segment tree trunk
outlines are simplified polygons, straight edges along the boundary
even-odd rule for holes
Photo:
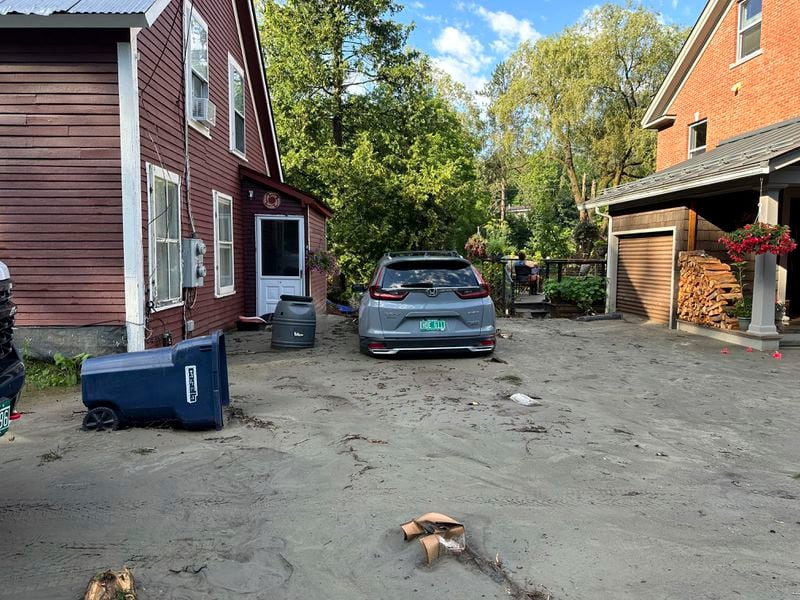
[[[581,207],[585,201],[585,198],[578,178],[573,159],[571,144],[567,141],[564,145],[564,155],[563,160],[565,168],[569,181],[571,191],[579,213],[579,217],[581,221],[585,221],[589,220],[589,213]]]

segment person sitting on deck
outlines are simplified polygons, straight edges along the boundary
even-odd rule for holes
[[[535,295],[538,291],[539,283],[541,278],[540,274],[540,270],[538,266],[535,262],[526,260],[526,256],[523,251],[519,251],[518,256],[518,260],[514,262],[514,267],[515,281],[518,283],[527,283],[530,295]]]

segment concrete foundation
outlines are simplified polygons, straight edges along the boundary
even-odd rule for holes
[[[126,352],[127,348],[126,332],[124,326],[94,326],[90,327],[19,327],[15,329],[14,336],[16,347],[27,356],[38,359],[52,359],[55,353],[60,353],[66,356],[72,356],[83,353],[95,356]]]
[[[751,347],[755,350],[772,352],[779,349],[780,344],[782,337],[780,334],[762,335],[755,335],[745,332],[716,329],[678,320],[677,323],[677,330],[714,339],[730,344],[747,347]]]

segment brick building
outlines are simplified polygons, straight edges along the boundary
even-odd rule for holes
[[[709,0],[644,118],[641,126],[657,130],[657,172],[643,179],[604,191],[585,206],[609,215],[609,307],[673,326],[686,326],[676,320],[678,270],[677,257],[680,250],[702,250],[727,260],[718,237],[753,220],[791,225],[793,233],[800,230],[800,73],[797,69],[800,49],[794,26],[800,21],[800,3],[777,0]],[[776,299],[788,305],[791,317],[800,316],[800,262],[797,251],[778,260],[772,255],[755,256],[752,275],[753,321],[742,343],[765,349],[776,347],[781,339],[774,322]]]

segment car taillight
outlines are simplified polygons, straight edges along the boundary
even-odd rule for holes
[[[407,297],[409,292],[405,291],[393,291],[383,290],[377,285],[372,285],[369,289],[370,298],[378,300],[383,300],[402,301]]]
[[[373,342],[368,344],[368,349],[372,350],[385,349],[386,349],[386,347],[385,343],[379,342]]]
[[[496,342],[494,338],[488,338],[490,339],[481,340],[478,345],[491,347],[496,345]]]
[[[490,289],[488,284],[483,283],[480,285],[480,289],[474,290],[458,290],[455,292],[458,297],[462,299],[469,299],[489,297],[490,293]]]

